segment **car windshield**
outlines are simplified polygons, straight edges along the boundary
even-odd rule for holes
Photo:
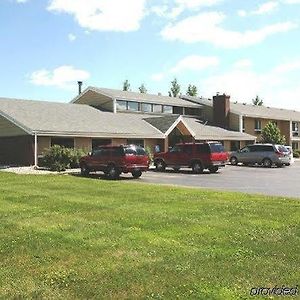
[[[210,145],[211,153],[220,153],[225,151],[223,145],[219,143],[213,143],[211,144]]]
[[[276,147],[279,152],[288,152],[289,153],[290,152],[285,146],[281,145],[277,145]]]

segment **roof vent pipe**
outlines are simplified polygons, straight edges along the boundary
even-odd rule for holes
[[[80,95],[82,92],[82,86],[83,82],[81,81],[76,82],[78,83],[78,94]]]

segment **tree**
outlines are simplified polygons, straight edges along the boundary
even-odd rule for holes
[[[147,93],[147,90],[144,84],[142,84],[139,88],[140,93],[145,94]]]
[[[197,96],[198,90],[197,92],[197,87],[194,85],[189,84],[186,94],[187,92],[187,95],[192,96],[195,96],[193,97]]]
[[[285,144],[285,136],[281,135],[281,134],[280,130],[274,122],[269,122],[262,130],[262,134],[261,139],[262,143],[281,144]]]
[[[123,91],[129,91],[130,89],[130,84],[128,80],[126,79],[123,83]]]
[[[173,97],[177,97],[180,93],[180,85],[178,83],[176,78],[175,77],[173,81],[171,81],[171,88],[169,92],[169,96]]]
[[[260,96],[256,96],[256,97],[257,98],[253,99],[252,100],[253,105],[260,106],[264,105],[263,104],[263,100],[258,97]]]

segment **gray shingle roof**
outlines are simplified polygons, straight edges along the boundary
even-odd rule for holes
[[[230,102],[230,110],[232,113],[239,114],[244,116],[261,118],[279,120],[285,120],[300,121],[300,112],[298,111],[285,109],[281,108],[277,108],[265,106],[258,106],[251,104],[247,104],[232,102]],[[194,102],[192,103],[197,103],[208,106],[213,106],[213,101],[205,98],[194,97],[188,96],[181,96],[185,99]]]
[[[176,116],[169,116],[157,117],[153,117],[149,118],[149,117],[144,118],[144,120],[148,122],[150,124],[161,131],[161,132],[166,133],[168,130],[174,123],[179,117],[178,115]]]
[[[145,103],[154,103],[167,105],[171,105],[175,106],[197,108],[201,107],[201,105],[184,100],[178,97],[173,97],[158,95],[138,93],[139,92],[123,91],[114,89],[102,88],[92,87],[88,87],[83,93],[89,90],[91,90],[97,93],[106,95],[112,98],[123,100],[128,100],[137,101]],[[71,102],[75,102],[81,96],[79,95]]]
[[[233,131],[228,130],[218,127],[202,124],[204,123],[200,120],[195,118],[186,117],[182,117],[182,118],[184,122],[192,132],[195,136],[193,137],[197,140],[252,140],[252,141],[256,139],[254,136],[244,133]]]
[[[21,127],[26,129],[31,134],[35,132],[40,134],[59,135],[92,136],[103,137],[110,136],[108,137],[143,138],[163,138],[164,136],[160,131],[143,120],[142,116],[131,114],[116,114],[108,112],[102,112],[87,105],[77,104],[58,103],[52,102],[0,98],[0,114]]]

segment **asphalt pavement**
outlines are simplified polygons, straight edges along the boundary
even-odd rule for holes
[[[176,172],[171,169],[168,169],[164,172],[157,172],[153,170],[143,173],[142,177],[136,181],[144,183],[163,184],[183,186],[202,188],[225,191],[237,191],[247,193],[254,193],[274,196],[293,197],[300,198],[300,162],[296,161],[293,165],[280,168],[275,167],[269,168],[265,168],[258,166],[247,167],[245,166],[234,166],[228,165],[224,168],[220,169],[217,174],[211,174],[207,172],[203,174],[194,174],[188,169],[184,169]]]

